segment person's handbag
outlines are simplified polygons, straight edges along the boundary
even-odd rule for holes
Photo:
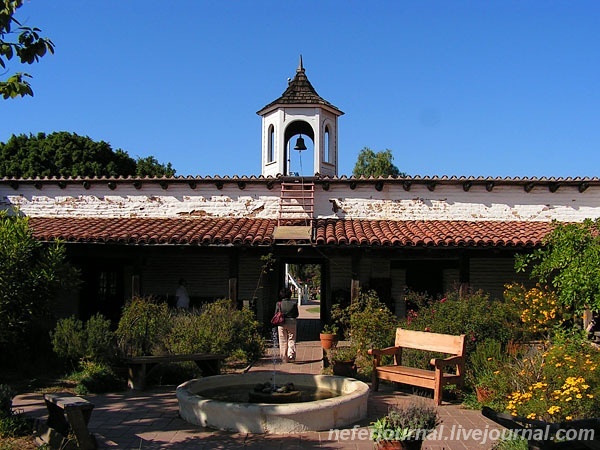
[[[285,321],[285,317],[282,311],[281,310],[281,302],[278,302],[276,311],[272,319],[271,320],[271,324],[278,326],[279,325],[283,324]]]

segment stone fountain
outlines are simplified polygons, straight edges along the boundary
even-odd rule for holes
[[[356,379],[329,375],[285,374],[286,383],[292,383],[296,390],[310,393],[304,401],[289,403],[267,403],[268,399],[264,402],[254,403],[249,401],[249,393],[254,391],[257,385],[273,384],[273,373],[268,371],[257,371],[244,374],[221,375],[192,380],[179,385],[175,392],[178,399],[180,416],[189,423],[201,426],[246,433],[266,433],[279,434],[326,430],[345,427],[364,419],[367,414],[368,385]]]
[[[273,370],[249,372],[243,374],[221,375],[192,380],[182,384],[176,390],[180,416],[189,423],[201,426],[246,433],[262,433],[283,434],[308,431],[318,431],[345,427],[363,419],[367,416],[368,385],[355,379],[338,376],[282,373],[277,370],[279,359],[277,328],[272,328],[273,351],[272,356]]]

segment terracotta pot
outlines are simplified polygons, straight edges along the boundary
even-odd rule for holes
[[[528,341],[512,341],[512,340],[508,342],[507,349],[507,353],[512,356],[520,354],[525,354],[531,351],[536,350],[543,350],[546,343],[540,340]]]
[[[334,375],[349,377],[356,377],[357,373],[357,368],[354,360],[349,361],[334,361],[332,364],[332,370]]]
[[[421,449],[423,441],[419,440],[408,440],[404,441],[378,441],[376,448],[379,450],[417,450]]]
[[[476,387],[476,391],[477,399],[478,402],[483,404],[489,402],[493,397],[495,393],[492,389],[485,387]]]
[[[320,339],[322,347],[322,348],[327,350],[332,348],[336,346],[338,342],[338,338],[337,334],[321,333],[320,334]]]

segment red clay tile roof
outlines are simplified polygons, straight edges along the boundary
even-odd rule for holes
[[[68,242],[140,244],[152,244],[233,245],[267,245],[272,243],[272,236],[277,220],[263,219],[231,219],[205,218],[199,219],[177,218],[50,218],[35,217],[29,219],[29,224],[36,238],[44,241],[58,239]]]
[[[397,221],[385,220],[379,221],[322,219],[315,222],[316,231],[315,240],[317,244],[342,245],[392,246],[409,247],[419,246],[436,247],[447,247],[451,246],[472,247],[490,246],[495,247],[526,247],[539,246],[544,236],[552,230],[552,224],[541,222],[517,222],[489,221],[485,222],[455,221]]]
[[[237,219],[201,218],[43,218],[37,217],[28,219],[34,236],[41,240],[60,239],[67,242],[96,243],[202,245],[270,245],[274,243],[272,235],[276,225],[276,220],[270,219],[243,218]],[[423,221],[386,221],[319,219],[314,223],[314,242],[319,245],[346,246],[449,247],[532,247],[540,245],[544,236],[552,230],[552,224],[543,222],[515,222]]]

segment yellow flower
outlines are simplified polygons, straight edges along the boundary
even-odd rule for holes
[[[552,405],[547,411],[550,415],[554,415],[556,413],[560,412],[561,408],[560,406]]]

